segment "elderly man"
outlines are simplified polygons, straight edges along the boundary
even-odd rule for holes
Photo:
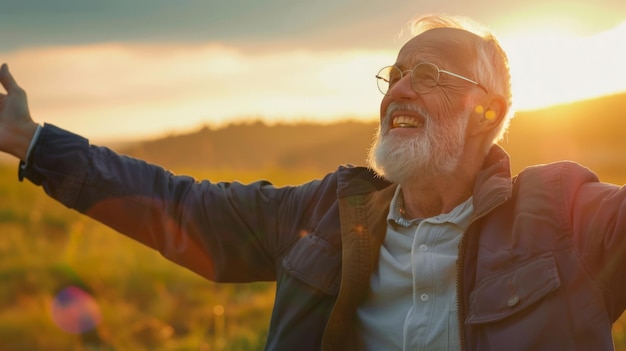
[[[570,162],[528,168],[512,179],[507,154],[495,144],[507,127],[510,98],[507,58],[492,34],[474,32],[449,17],[427,17],[416,21],[417,34],[402,47],[393,66],[382,68],[377,77],[382,96],[379,133],[368,158],[371,168],[343,167],[321,179],[293,187],[276,188],[264,181],[251,184],[198,182],[189,177],[175,176],[156,166],[115,154],[106,148],[91,146],[85,139],[51,125],[37,126],[29,115],[25,96],[3,64],[0,79],[8,94],[0,96],[0,149],[20,158],[20,179],[28,178],[60,202],[160,251],[165,257],[212,280],[222,282],[277,281],[277,292],[266,349],[297,350],[608,350],[612,349],[611,325],[625,309],[626,291],[621,269],[626,266],[626,192],[617,186],[601,183],[591,171]]]

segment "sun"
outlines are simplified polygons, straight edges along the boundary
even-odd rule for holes
[[[626,33],[626,21],[610,30],[590,35],[581,35],[562,26],[546,25],[510,34],[501,38],[502,45],[509,56],[512,79],[513,98],[517,109],[531,109],[626,91],[626,67],[621,63],[626,61],[626,47],[622,44]]]

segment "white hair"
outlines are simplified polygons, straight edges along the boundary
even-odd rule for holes
[[[513,115],[512,108],[512,103],[511,82],[508,57],[496,38],[494,34],[485,27],[466,17],[434,15],[413,18],[406,26],[412,35],[416,36],[431,29],[440,28],[454,28],[464,30],[474,34],[482,39],[476,47],[476,62],[473,69],[473,73],[480,83],[487,88],[489,92],[499,94],[505,98],[507,105],[507,109],[505,117],[503,118],[497,128],[494,129],[491,136],[494,144],[502,139],[509,125]]]

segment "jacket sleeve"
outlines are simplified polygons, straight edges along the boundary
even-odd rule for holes
[[[608,298],[607,304],[613,319],[617,319],[626,306],[626,281],[623,274],[626,269],[626,188],[615,185],[587,179],[576,188],[562,187],[566,193],[565,197],[571,199],[569,213],[572,226],[574,244],[576,245],[580,254],[597,281],[605,291]],[[576,170],[565,168],[561,175],[565,178],[572,178]]]
[[[312,201],[309,196],[319,184],[318,180],[298,187],[277,188],[265,181],[249,184],[200,182],[188,176],[176,176],[158,166],[117,154],[107,148],[92,146],[86,139],[51,125],[45,125],[27,166],[20,175],[43,187],[48,194],[66,206],[87,215],[136,240],[159,251],[167,258],[211,280],[233,282],[274,280],[276,275],[276,256],[288,245],[297,239],[307,215],[307,207]]]

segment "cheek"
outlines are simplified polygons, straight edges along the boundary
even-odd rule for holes
[[[458,94],[451,91],[447,91],[443,90],[441,94],[438,94],[437,98],[431,100],[431,107],[433,111],[441,116],[449,118],[450,117],[455,116],[466,110],[470,104],[470,94]]]
[[[380,120],[382,121],[385,116],[386,112],[388,107],[391,102],[391,100],[390,96],[383,96],[383,97],[380,104]]]

